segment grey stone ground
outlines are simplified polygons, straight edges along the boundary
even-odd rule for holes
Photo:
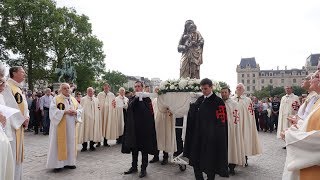
[[[46,162],[48,142],[48,136],[38,135],[34,135],[31,133],[26,133],[25,140],[25,148],[24,173],[25,179],[30,180],[121,180],[119,179],[130,180],[139,179],[138,174],[130,175],[123,175],[123,172],[130,167],[131,159],[131,155],[121,154],[120,151],[120,145],[115,145],[114,141],[112,147],[100,147],[95,151],[79,152],[77,160],[77,169],[73,170],[65,170],[59,173],[54,173],[45,168]],[[272,180],[281,179],[285,158],[286,151],[281,148],[284,144],[281,140],[277,140],[275,133],[268,133],[260,132],[259,134],[263,147],[263,154],[255,157],[249,157],[249,166],[245,168],[241,167],[236,167],[236,176],[231,176],[229,180]],[[190,180],[194,179],[194,176],[192,167],[188,166],[186,172],[180,172],[178,166],[171,164],[164,166],[157,164],[149,164],[147,169],[148,175],[143,179],[166,180]],[[225,179],[227,178],[216,177],[216,179]],[[150,155],[148,159],[152,159]]]

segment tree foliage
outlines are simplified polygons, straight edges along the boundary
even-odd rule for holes
[[[127,82],[127,77],[125,75],[118,71],[112,71],[108,70],[103,76],[102,79],[103,81],[108,83],[111,87],[111,91],[115,93],[119,91],[117,90],[124,85],[123,84]]]
[[[21,65],[27,68],[28,78],[29,89],[33,89],[33,83],[39,79],[44,79],[53,82],[57,80],[57,76],[55,73],[55,68],[61,68],[64,61],[69,61],[76,67],[78,77],[77,81],[78,87],[82,90],[85,86],[89,86],[95,82],[95,79],[101,78],[101,74],[104,72],[105,66],[104,60],[105,56],[103,50],[103,43],[97,37],[92,34],[92,27],[87,16],[83,15],[78,15],[74,9],[63,7],[58,9],[53,0],[7,0],[0,2],[1,21],[0,40],[0,60],[4,59],[9,66]],[[14,54],[8,58],[8,52]]]
[[[254,97],[255,95],[258,99],[262,99],[268,97],[272,97],[276,96],[280,97],[280,98],[286,94],[285,91],[284,87],[273,87],[270,85],[264,88],[259,91],[255,91],[253,94]],[[307,91],[303,89],[299,86],[293,86],[293,93],[298,96],[300,96],[307,93]]]

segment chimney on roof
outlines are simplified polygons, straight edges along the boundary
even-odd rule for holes
[[[285,70],[287,70],[287,66],[285,66]]]
[[[277,70],[279,70],[279,66],[277,66]]]

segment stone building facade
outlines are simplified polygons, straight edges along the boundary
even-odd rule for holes
[[[304,78],[310,73],[316,72],[320,56],[320,54],[311,54],[306,60],[305,66],[300,69],[292,69],[288,70],[287,68],[281,70],[280,71],[278,67],[276,70],[261,70],[259,64],[257,64],[254,57],[250,58],[242,58],[239,65],[238,64],[236,69],[237,75],[237,82],[244,84],[246,89],[245,94],[253,94],[256,90],[260,90],[269,85],[271,85],[274,87],[279,87],[292,86],[296,85],[299,86]]]

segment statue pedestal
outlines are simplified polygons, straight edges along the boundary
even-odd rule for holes
[[[52,87],[53,85],[53,91],[59,90],[60,89],[60,85],[63,83],[53,83]]]

